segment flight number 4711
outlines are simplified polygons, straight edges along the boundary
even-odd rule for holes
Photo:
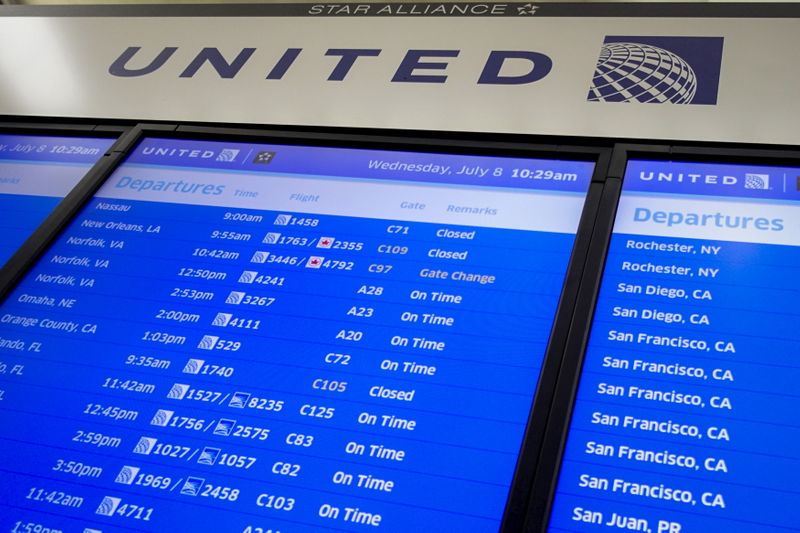
[[[154,509],[134,504],[122,503],[118,505],[117,504],[114,510],[115,503],[112,498],[106,497],[97,510],[96,513],[101,515],[108,516],[116,515],[127,518],[146,521],[150,521]],[[113,509],[113,511],[109,513],[109,509]]]

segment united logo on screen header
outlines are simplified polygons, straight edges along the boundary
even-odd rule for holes
[[[179,159],[187,158],[192,159],[212,159],[218,162],[233,163],[237,162],[240,153],[240,149],[228,148],[219,150],[203,149],[195,149],[151,146],[143,146],[140,153],[145,156]]]
[[[751,191],[775,191],[781,188],[782,183],[780,177],[761,172],[749,172],[715,173],[711,174],[699,171],[695,172],[678,169],[672,171],[654,170],[646,167],[641,169],[637,169],[635,174],[631,174],[629,179],[639,178],[635,181],[656,185],[671,184],[685,188],[703,187],[709,190],[715,188],[732,188],[741,192],[742,188]]]
[[[607,36],[602,45],[587,98],[589,101],[690,104],[716,105],[721,67],[723,37],[667,37],[645,36]]]

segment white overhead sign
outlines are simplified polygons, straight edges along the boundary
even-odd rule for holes
[[[517,5],[510,17],[508,4],[480,4],[486,11],[458,16],[457,4],[414,4],[400,13],[379,13],[380,5],[353,4],[343,13],[332,13],[332,4],[308,5],[305,16],[0,16],[0,114],[40,116],[441,130],[648,139],[681,139],[785,144],[798,144],[800,70],[794,67],[793,53],[800,48],[800,32],[795,18],[655,18],[538,16],[537,5]]]

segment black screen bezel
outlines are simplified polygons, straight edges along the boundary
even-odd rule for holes
[[[486,140],[486,136],[419,134],[412,137],[406,132],[360,130],[356,133],[333,129],[329,130],[301,131],[280,128],[268,129],[213,127],[159,123],[136,125],[124,134],[31,237],[0,273],[0,303],[65,229],[108,178],[145,137],[194,140],[244,142],[446,153],[589,161],[595,164],[565,277],[531,409],[502,520],[500,531],[504,533],[520,531],[526,521],[529,501],[545,428],[551,415],[551,405],[580,285],[588,257],[588,249],[595,220],[598,216],[604,181],[611,158],[611,149],[603,146],[531,143]]]
[[[42,242],[42,236],[54,222],[63,218],[63,210],[73,202],[73,195],[79,194],[83,190],[91,186],[90,179],[96,166],[102,164],[108,155],[120,143],[121,137],[129,128],[121,125],[105,125],[53,122],[32,122],[0,121],[0,134],[42,136],[50,136],[84,138],[106,138],[115,140],[111,147],[95,161],[92,167],[29,236],[4,265],[0,263],[0,299],[4,293],[2,289],[5,285],[7,279],[15,278],[14,274],[26,265],[26,259],[38,248],[38,244]]]

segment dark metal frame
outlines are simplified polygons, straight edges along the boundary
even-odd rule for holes
[[[6,122],[0,121],[0,134],[9,134],[43,136],[86,137],[93,137],[118,138],[109,151],[98,159],[95,166],[102,164],[110,152],[120,145],[120,137],[128,128],[121,125],[105,125],[74,123],[50,122],[22,122],[12,121]],[[85,189],[90,183],[93,167],[73,189],[55,208],[42,223],[29,237],[11,258],[0,269],[0,299],[3,295],[3,288],[7,279],[16,271],[25,266],[27,258],[33,254],[37,254],[42,241],[43,230],[62,218],[65,209],[72,204],[76,194]]]
[[[563,363],[563,355],[568,342],[570,325],[573,319],[582,278],[588,263],[592,233],[598,217],[602,216],[601,203],[608,165],[610,161],[610,151],[600,151],[586,200],[574,244],[543,362],[536,391],[514,477],[500,531],[506,533],[521,531],[527,519],[529,502],[533,494],[533,482],[540,458],[545,433],[552,411],[553,396]]]

